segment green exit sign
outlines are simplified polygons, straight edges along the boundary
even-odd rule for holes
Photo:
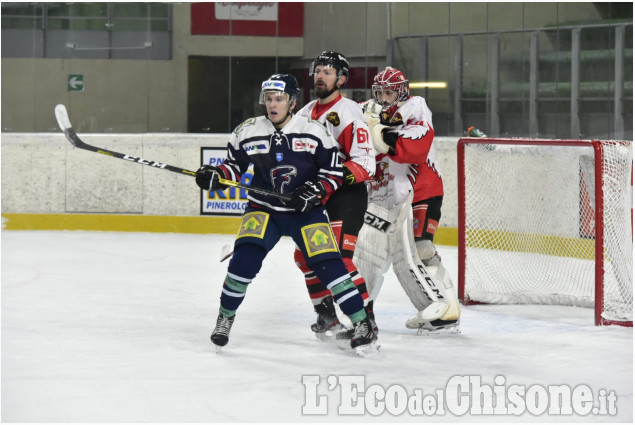
[[[84,75],[82,74],[69,74],[68,77],[67,85],[67,89],[69,92],[72,91],[77,91],[81,92],[84,91]]]

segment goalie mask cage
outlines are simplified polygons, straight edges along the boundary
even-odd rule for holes
[[[614,325],[632,326],[633,305],[632,264],[633,245],[632,220],[632,141],[461,138],[458,143],[459,259],[458,296],[464,304],[487,303],[510,304],[550,304],[594,307],[596,325]]]

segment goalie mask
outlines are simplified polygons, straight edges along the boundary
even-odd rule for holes
[[[391,67],[387,67],[375,76],[372,87],[372,94],[373,98],[378,104],[382,105],[382,111],[392,117],[398,106],[398,103],[407,100],[409,96],[409,82],[400,70]]]

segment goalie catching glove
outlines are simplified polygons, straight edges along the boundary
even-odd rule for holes
[[[196,182],[199,187],[203,190],[213,191],[220,190],[225,190],[228,186],[220,184],[220,179],[222,175],[220,169],[216,167],[208,165],[205,165],[197,170],[196,177]]]
[[[391,127],[381,124],[381,120],[379,115],[372,112],[371,108],[364,113],[365,120],[369,128],[374,147],[377,153],[383,153],[394,154],[395,147],[398,136],[395,132],[390,131]]]
[[[298,212],[308,212],[318,204],[326,197],[327,193],[323,186],[320,182],[307,182],[295,189],[292,195],[292,199],[286,203]]]

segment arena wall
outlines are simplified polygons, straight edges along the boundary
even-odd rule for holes
[[[2,133],[2,229],[131,231],[194,233],[236,233],[239,221],[237,217],[215,216],[202,216],[200,212],[201,193],[191,177],[136,164],[75,148],[67,141],[62,133]],[[196,171],[201,164],[201,147],[224,147],[228,139],[228,134],[213,134],[144,133],[140,134],[81,134],[82,139],[88,144]],[[445,195],[437,243],[455,245],[457,239],[456,138],[438,137],[435,141],[438,160],[445,183]]]

